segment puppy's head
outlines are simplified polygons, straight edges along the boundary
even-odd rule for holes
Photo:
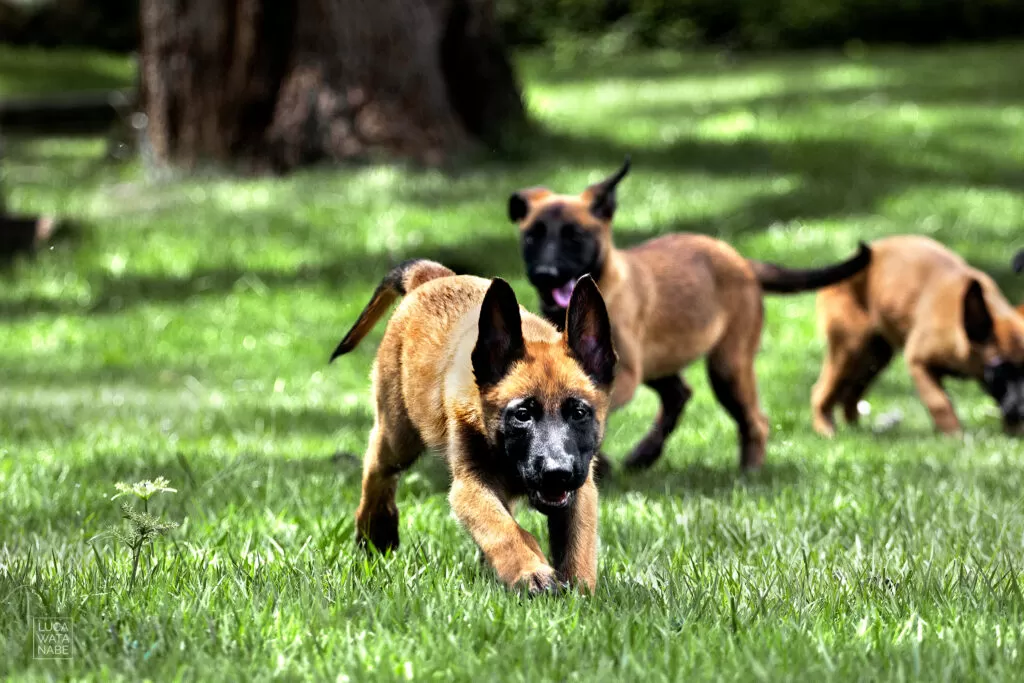
[[[593,280],[587,276],[577,284],[568,303],[564,333],[550,336],[548,341],[525,340],[518,302],[509,284],[499,278],[492,281],[481,306],[477,339],[472,355],[472,366],[479,391],[488,440],[504,460],[502,470],[515,479],[535,508],[545,513],[567,507],[590,473],[591,461],[602,442],[616,360],[612,344],[610,323],[602,296]],[[548,325],[534,318],[533,324]]]
[[[977,280],[971,280],[964,294],[963,309],[963,321],[968,340],[985,362],[982,383],[984,389],[1000,406],[1004,427],[1008,433],[1024,435],[1024,312],[1009,308],[1004,315],[995,315],[992,308],[985,299],[983,287]]]
[[[564,321],[565,312],[578,279],[587,274],[599,278],[604,259],[611,246],[611,223],[617,207],[616,188],[631,168],[628,155],[621,168],[609,177],[588,187],[578,195],[560,195],[540,186],[514,192],[508,200],[508,218],[519,226],[521,248],[529,280],[539,294],[545,317],[559,325]]]

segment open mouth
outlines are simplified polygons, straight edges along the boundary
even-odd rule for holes
[[[576,280],[571,280],[562,286],[551,291],[551,296],[554,302],[561,308],[567,308],[569,304],[576,284]]]
[[[532,497],[536,504],[548,509],[559,509],[567,507],[572,500],[572,491],[550,491],[542,492],[538,491],[533,493]]]

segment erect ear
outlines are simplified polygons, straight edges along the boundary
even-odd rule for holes
[[[523,220],[528,214],[530,209],[530,205],[550,195],[551,191],[546,188],[540,187],[535,187],[517,191],[510,196],[508,202],[508,217],[511,222],[517,223]]]
[[[626,155],[622,167],[612,175],[599,182],[587,187],[580,197],[586,202],[592,215],[601,220],[611,220],[617,208],[616,191],[617,185],[626,175],[630,169],[631,163],[631,157]]]
[[[486,293],[482,303],[478,325],[478,337],[471,355],[472,366],[478,387],[484,388],[496,385],[507,373],[513,364],[524,357],[525,350],[519,306],[513,290],[507,282],[495,277]]]
[[[994,330],[994,322],[984,298],[984,294],[981,284],[977,280],[972,279],[965,292],[963,303],[963,323],[968,339],[973,343],[984,343],[992,337]]]
[[[611,327],[604,299],[592,277],[587,274],[578,280],[571,296],[568,308],[564,335],[568,347],[574,357],[598,387],[607,388],[612,384],[617,358],[613,345]]]

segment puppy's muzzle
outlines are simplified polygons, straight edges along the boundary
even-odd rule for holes
[[[531,487],[530,497],[535,506],[542,511],[547,511],[561,509],[569,506],[575,493],[585,482],[585,472],[580,477],[581,468],[577,467],[576,459],[566,455],[562,457],[545,457],[537,469],[537,475]]]

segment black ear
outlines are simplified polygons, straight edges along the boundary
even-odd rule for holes
[[[626,155],[623,165],[617,172],[605,179],[587,188],[586,192],[591,198],[589,209],[594,216],[602,220],[611,220],[617,208],[616,188],[619,183],[629,172],[631,164],[631,157]]]
[[[513,290],[507,282],[495,277],[486,293],[481,308],[478,326],[478,337],[471,355],[472,366],[478,387],[482,388],[495,385],[505,376],[513,364],[524,357],[525,350],[519,306]]]
[[[578,280],[571,297],[567,311],[565,333],[567,344],[573,355],[597,386],[607,389],[613,382],[617,357],[613,345],[611,327],[604,299],[592,277],[587,274]]]
[[[968,339],[973,343],[983,343],[991,339],[994,331],[994,322],[984,298],[984,294],[981,284],[976,280],[972,280],[965,293],[963,303],[963,323]]]
[[[1024,272],[1024,248],[1021,248],[1016,254],[1012,262],[1013,268],[1016,273],[1020,273]]]
[[[527,216],[529,208],[526,198],[520,193],[516,192],[509,197],[508,204],[508,217],[511,222],[517,223]]]

